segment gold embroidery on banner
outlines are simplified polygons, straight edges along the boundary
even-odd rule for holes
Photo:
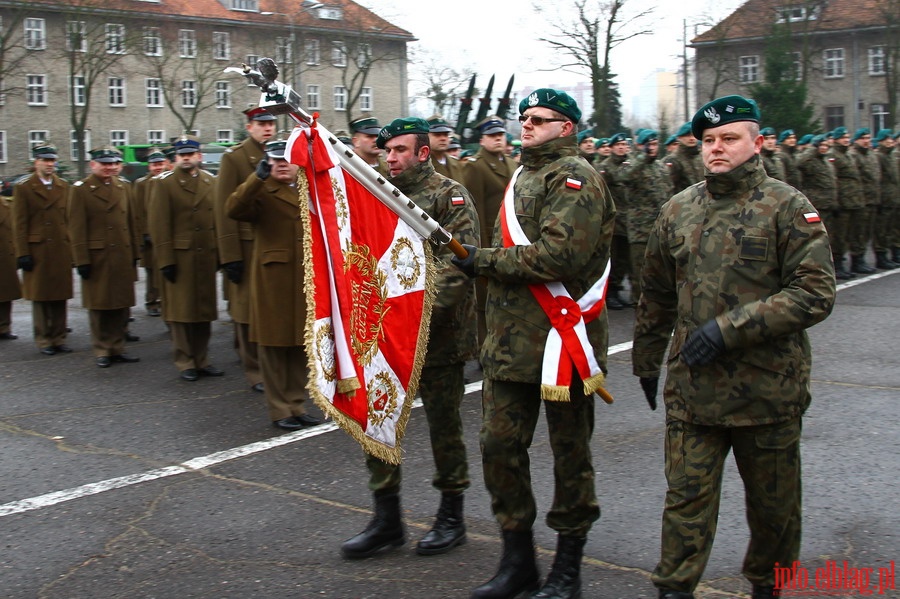
[[[405,237],[400,237],[396,242],[391,251],[391,266],[397,277],[401,285],[407,290],[411,289],[419,279],[421,274],[421,267],[418,259],[416,255],[411,241]]]
[[[368,389],[368,417],[371,422],[377,426],[381,426],[385,420],[389,419],[393,415],[397,408],[398,391],[391,379],[385,372],[379,372],[370,383]]]
[[[331,178],[333,192],[335,200],[335,211],[338,223],[338,227],[342,230],[346,229],[348,225],[349,212],[349,208],[344,191],[339,184],[338,180],[334,177]]]
[[[352,306],[350,318],[350,337],[353,350],[362,365],[366,366],[371,363],[378,351],[378,341],[383,335],[383,322],[386,312],[385,304],[387,298],[386,275],[378,266],[378,261],[372,254],[370,248],[350,242],[345,258],[344,274],[347,275],[354,268],[358,276],[349,276]]]
[[[324,379],[329,383],[334,381],[337,376],[334,352],[335,350],[333,327],[329,324],[321,327],[315,334],[315,343],[314,345],[318,360]]]

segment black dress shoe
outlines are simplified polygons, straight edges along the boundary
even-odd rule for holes
[[[210,365],[203,368],[197,369],[198,375],[203,376],[207,376],[218,377],[224,375],[224,371],[213,366]]]
[[[13,340],[18,339],[18,336],[12,333],[7,332],[5,333],[0,333],[0,340]]]
[[[140,361],[140,357],[131,356],[127,354],[119,354],[117,355],[110,356],[111,362],[130,363],[135,363]]]
[[[39,350],[42,354],[46,355],[51,356],[55,355],[57,353],[57,349],[54,347],[44,347]]]
[[[260,382],[255,384],[251,387],[252,390],[256,392],[263,393],[264,391],[264,383]]]
[[[127,320],[127,322],[134,322],[135,320],[133,316],[129,316]]]
[[[53,346],[53,350],[58,353],[71,353],[73,350],[68,346],[64,344],[60,344],[62,345]]]
[[[322,424],[324,420],[308,414],[305,414],[298,416],[293,417],[303,425],[306,426],[316,426]]]
[[[135,342],[140,340],[140,337],[136,335],[131,334],[130,332],[126,332],[124,337],[126,342]]]
[[[199,377],[197,369],[190,368],[184,370],[180,372],[180,377],[184,380],[192,382],[198,380]]]
[[[303,423],[299,421],[297,417],[292,416],[274,421],[272,422],[275,427],[287,430],[299,430],[304,427]]]
[[[96,363],[98,367],[103,368],[107,368],[111,365],[112,361],[109,356],[101,356],[96,359]]]

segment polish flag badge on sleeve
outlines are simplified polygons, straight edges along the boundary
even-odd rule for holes
[[[565,184],[567,188],[575,190],[581,190],[583,183],[581,180],[572,177],[568,177]]]
[[[821,222],[821,218],[817,212],[808,212],[803,214],[803,217],[807,224],[809,224]]]

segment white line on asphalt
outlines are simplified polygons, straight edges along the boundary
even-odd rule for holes
[[[332,421],[312,428],[285,434],[266,440],[192,459],[178,465],[102,481],[0,505],[0,517],[16,514],[52,506],[61,503],[111,490],[191,472],[295,442],[337,430],[337,425]],[[899,270],[886,271],[842,283],[837,286],[838,290],[847,288],[894,274],[900,274]],[[629,341],[612,346],[608,350],[608,355],[613,355],[630,350],[633,342]],[[481,381],[475,381],[466,385],[464,393],[468,394],[481,389]],[[413,407],[421,407],[421,400],[415,400]]]

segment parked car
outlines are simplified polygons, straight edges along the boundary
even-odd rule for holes
[[[28,177],[31,173],[24,173],[26,174],[9,175],[0,177],[0,195],[10,197],[13,195],[13,189],[16,184]]]

